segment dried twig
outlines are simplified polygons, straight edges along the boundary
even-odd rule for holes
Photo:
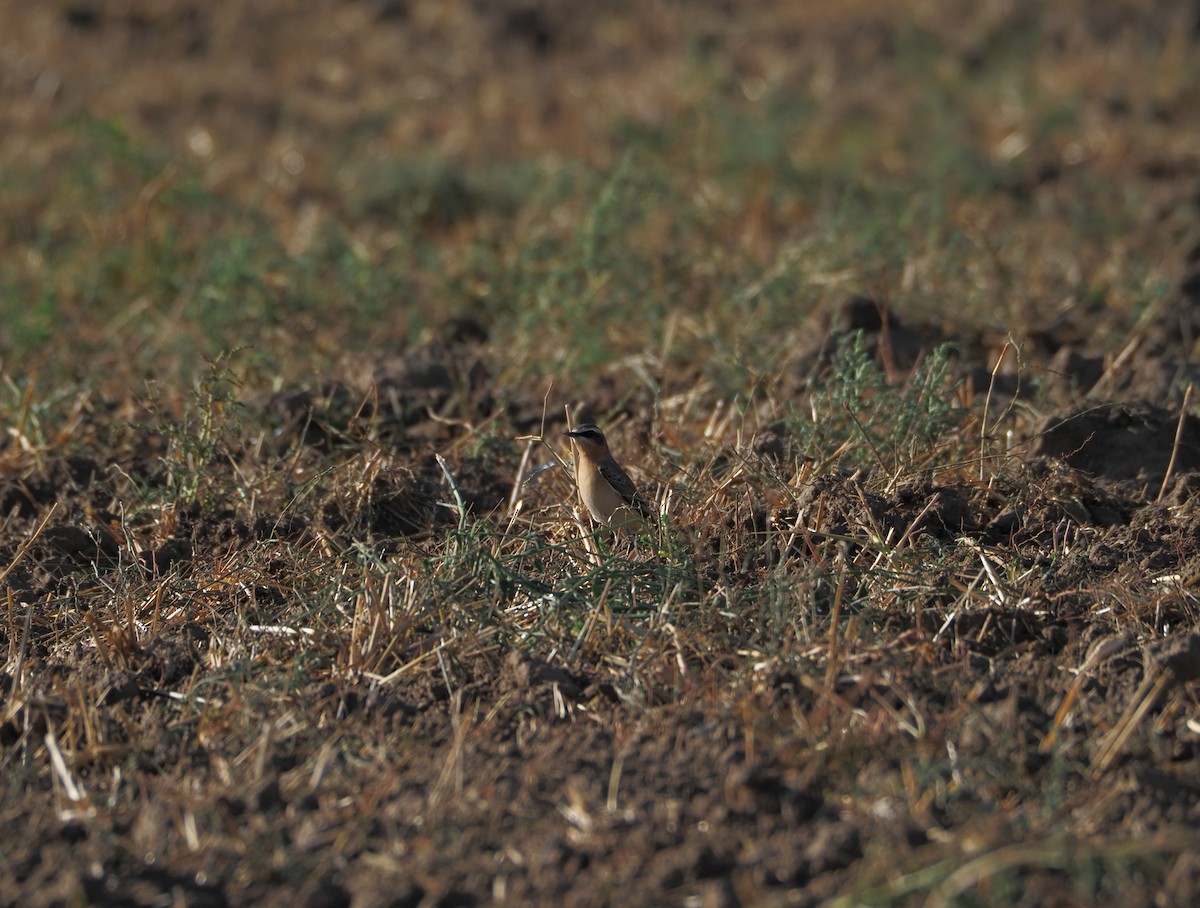
[[[1178,452],[1180,447],[1193,389],[1193,384],[1189,382],[1184,395],[1180,409],[1180,413],[1170,459],[1159,491],[1155,501],[1161,503],[1175,471]]]
[[[1193,632],[1182,638],[1169,638],[1147,652],[1144,658],[1145,677],[1120,719],[1105,737],[1092,760],[1092,769],[1098,773],[1107,770],[1124,749],[1129,738],[1168,688],[1200,678],[1200,632]]]

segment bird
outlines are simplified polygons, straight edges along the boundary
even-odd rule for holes
[[[595,424],[582,424],[563,433],[571,439],[575,455],[575,472],[579,497],[595,521],[608,526],[635,532],[645,527],[645,521],[653,522],[656,516],[654,510],[612,454],[603,432]]]

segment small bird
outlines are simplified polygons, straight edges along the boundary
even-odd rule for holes
[[[571,438],[575,454],[575,473],[580,498],[594,519],[599,523],[635,532],[645,526],[644,521],[655,521],[654,510],[613,456],[602,431],[594,424],[583,424],[563,434]]]

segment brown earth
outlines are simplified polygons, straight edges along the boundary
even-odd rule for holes
[[[450,323],[439,340],[347,365],[334,380],[245,393],[246,423],[266,429],[223,437],[194,500],[126,520],[122,504],[173,485],[171,423],[129,399],[91,399],[86,456],[1,447],[1,696],[0,905],[752,905],[885,904],[1200,904],[1200,740],[1195,583],[1200,576],[1200,431],[1179,405],[1194,368],[1195,256],[1180,256],[1177,306],[1141,323],[1127,353],[1087,347],[1096,325],[1081,308],[1059,317],[1029,349],[1044,373],[1035,390],[994,369],[995,339],[908,320],[861,296],[818,315],[778,384],[797,398],[821,384],[840,334],[862,329],[868,354],[899,383],[939,340],[959,342],[956,376],[997,415],[1009,406],[1034,411],[1012,438],[989,440],[1001,467],[934,471],[807,467],[791,429],[767,401],[755,401],[743,439],[725,431],[689,466],[668,457],[687,430],[652,419],[653,405],[618,382],[596,384],[587,402],[615,423],[614,445],[658,465],[638,477],[678,488],[675,545],[692,570],[638,551],[619,573],[634,605],[614,610],[568,514],[569,490],[558,470],[521,492],[524,524],[507,522],[521,447],[481,448],[479,426],[498,423],[506,439],[540,430],[541,394],[487,390],[506,364],[481,325]],[[58,109],[97,108],[183,143],[229,143],[267,159],[230,158],[225,178],[232,184],[273,163],[281,120],[333,133],[391,80],[435,79],[482,46],[487,54],[440,96],[438,135],[492,127],[509,153],[538,147],[543,121],[554,120],[565,151],[588,153],[587,107],[617,93],[646,117],[673,97],[631,85],[674,76],[644,46],[676,35],[671,5],[600,4],[584,13],[566,4],[277,3],[221,14],[204,5],[71,2],[0,14],[8,40],[56,62]],[[36,122],[38,72],[17,68],[8,128]],[[844,45],[843,65],[885,38],[834,23],[818,34]],[[1194,153],[1163,179],[1193,208],[1200,167]],[[417,100],[396,147],[433,130],[432,101]],[[1108,4],[1091,24],[1100,32],[1139,18],[1136,5]],[[563,86],[521,103],[545,56]],[[456,498],[493,536],[470,550]],[[78,69],[104,58],[126,61],[84,83]],[[603,53],[588,38],[601,27],[618,33]],[[489,91],[484,74],[507,67],[511,78]],[[279,174],[280,205],[302,191]],[[290,40],[314,51],[305,61],[283,53]],[[407,29],[402,62],[387,29]]]
[[[400,445],[415,436],[411,466],[386,470],[358,487],[327,489],[299,515],[210,504],[177,510],[150,527],[124,527],[114,510],[123,480],[160,470],[153,459],[47,461],[7,479],[2,502],[10,518],[0,563],[11,564],[7,647],[22,651],[3,678],[10,702],[1,731],[7,772],[28,794],[6,799],[3,886],[8,903],[393,905],[509,903],[819,904],[892,867],[917,867],[950,851],[971,876],[972,857],[1031,842],[1021,859],[1023,899],[1058,903],[1078,862],[1130,861],[1129,875],[1105,874],[1093,895],[1152,905],[1133,882],[1157,872],[1175,905],[1197,895],[1188,836],[1200,817],[1192,662],[1176,666],[1141,648],[1121,613],[1130,609],[1148,639],[1197,641],[1190,579],[1200,574],[1200,513],[1193,504],[1200,456],[1187,420],[1166,497],[1155,502],[1179,417],[1136,401],[1056,415],[1015,470],[988,485],[915,479],[886,490],[866,476],[817,477],[797,485],[792,502],[730,503],[730,524],[752,523],[767,542],[736,552],[699,548],[697,585],[729,589],[728,607],[666,621],[653,615],[601,618],[604,639],[540,659],[519,646],[533,591],[514,590],[490,635],[398,626],[395,677],[346,667],[351,638],[335,615],[312,615],[306,636],[260,643],[264,672],[301,672],[292,684],[259,688],[233,654],[249,625],[274,626],[304,586],[297,573],[350,565],[356,538],[383,552],[426,548],[456,524],[437,465],[421,456],[433,435],[452,451],[462,429],[394,423]],[[939,575],[908,579],[921,588],[915,613],[880,596],[845,590],[866,632],[847,630],[840,652],[768,639],[772,629],[738,616],[737,596],[783,566],[832,564],[844,537],[867,540],[875,533],[949,547]],[[334,394],[298,400],[287,394],[265,400],[315,460],[347,429],[324,421]],[[513,474],[484,469],[459,450],[449,464],[475,514],[502,512]],[[1100,772],[1102,746],[1149,676],[1167,678],[1150,711]],[[75,801],[46,758],[51,734],[86,793]],[[88,593],[98,583],[131,610],[128,623]],[[781,555],[778,541],[798,524],[808,528]],[[105,610],[98,626],[74,608]],[[546,588],[546,608],[570,593]],[[1064,720],[1055,719],[1069,690],[1074,700]],[[1135,470],[1136,450],[1157,453]],[[966,580],[989,594],[963,596]]]

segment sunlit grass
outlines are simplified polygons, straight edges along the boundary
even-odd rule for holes
[[[291,856],[296,832],[399,868],[420,835],[451,848],[471,811],[501,796],[462,769],[527,764],[550,730],[601,728],[595,767],[568,763],[569,782],[528,780],[571,828],[555,842],[660,822],[648,801],[622,800],[620,769],[635,743],[718,741],[688,778],[670,834],[683,840],[720,813],[749,841],[803,827],[805,799],[829,808],[822,820],[906,836],[902,856],[874,841],[848,845],[838,890],[850,903],[1003,903],[1022,899],[1030,875],[1050,873],[1083,902],[1163,878],[1180,844],[1167,836],[1141,849],[1095,833],[1077,799],[1099,787],[1086,750],[1138,665],[1132,645],[1111,688],[1093,680],[1050,748],[1039,747],[1088,635],[1150,635],[1195,624],[1185,506],[1144,513],[1144,537],[1119,536],[1146,503],[1028,457],[1050,356],[1074,345],[1107,364],[1146,339],[1130,332],[1173,304],[1197,225],[1170,173],[1188,173],[1196,63],[1172,51],[1174,31],[1127,47],[1123,65],[1089,28],[1019,4],[908,17],[869,3],[846,14],[756,7],[732,26],[705,8],[677,23],[666,6],[649,13],[679,86],[650,65],[635,78],[607,59],[591,62],[628,89],[610,109],[593,109],[601,79],[533,69],[542,97],[519,99],[512,133],[460,132],[475,117],[497,127],[511,102],[497,83],[465,105],[453,79],[358,108],[338,102],[339,127],[308,135],[300,101],[249,164],[177,150],[174,141],[102,113],[54,122],[0,174],[1,567],[17,592],[0,606],[0,637],[10,673],[1,723],[9,805],[52,792],[61,815],[126,822],[161,789],[174,794],[159,862],[219,858],[249,868],[232,810],[274,816],[263,846]],[[662,520],[636,540],[594,527],[577,507],[560,426],[564,404],[594,407]],[[1131,759],[1188,759],[1183,684]],[[851,297],[918,338],[904,357],[889,332],[844,332],[836,322]],[[745,901],[809,884],[809,866],[774,854],[789,869],[768,885],[746,876]],[[1019,363],[1016,400],[994,367],[1001,348]],[[640,35],[617,30],[612,58],[638,60]],[[417,755],[442,759],[434,778],[418,777]],[[436,29],[450,5],[404,27]]]

